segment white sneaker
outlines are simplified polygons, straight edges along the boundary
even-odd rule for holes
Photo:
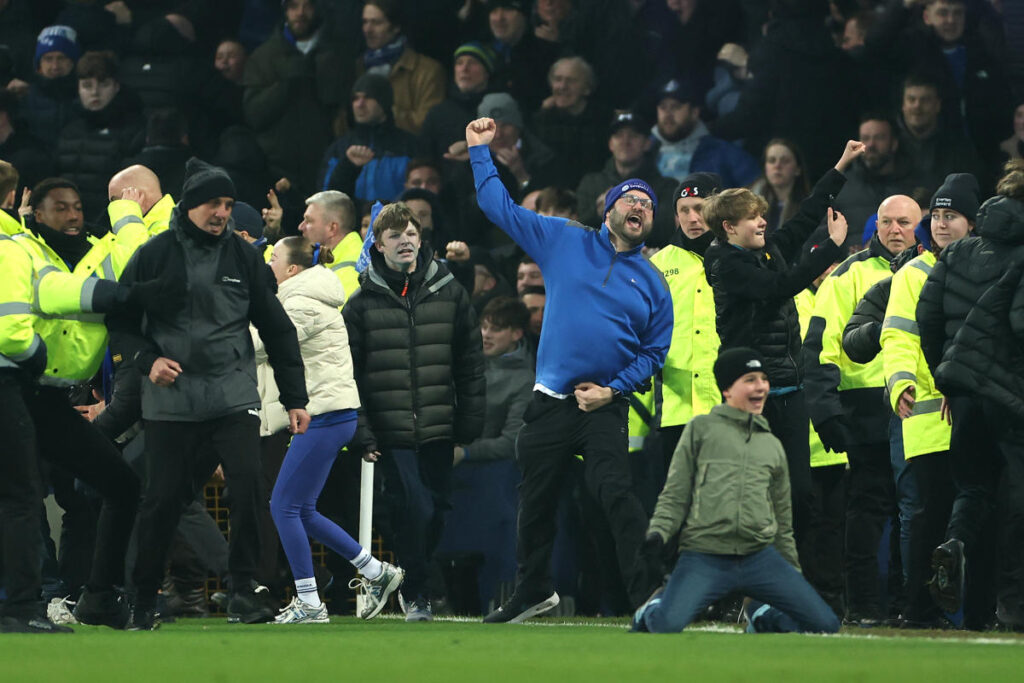
[[[362,577],[355,578],[350,581],[349,587],[360,592],[362,596],[362,608],[358,614],[360,618],[368,620],[377,616],[386,604],[388,598],[404,581],[404,570],[387,562],[382,562],[382,574],[374,580],[369,580]]]
[[[47,605],[47,617],[55,624],[65,625],[68,624],[79,624],[72,611],[76,603],[72,601],[67,597],[63,598],[52,598]]]
[[[274,619],[274,623],[281,624],[320,623],[331,623],[326,606],[322,603],[320,607],[313,607],[304,602],[296,596],[292,600]]]

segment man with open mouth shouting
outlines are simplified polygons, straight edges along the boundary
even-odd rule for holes
[[[565,218],[540,216],[514,204],[498,177],[487,147],[496,133],[495,121],[485,118],[470,122],[466,132],[479,206],[486,216],[514,239],[541,268],[548,296],[539,346],[535,390],[516,443],[517,460],[522,472],[518,529],[518,571],[515,591],[507,602],[483,619],[487,623],[518,622],[549,610],[558,604],[549,569],[555,530],[555,511],[562,482],[576,453],[582,455],[586,485],[605,513],[615,544],[618,564],[634,605],[642,603],[654,587],[635,561],[646,530],[646,514],[631,488],[627,435],[628,394],[647,381],[663,365],[671,338],[673,318],[671,298],[663,276],[640,252],[652,228],[658,198],[647,183],[638,179],[623,180],[607,192],[603,224],[599,231]]]

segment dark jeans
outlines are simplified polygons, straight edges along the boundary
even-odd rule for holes
[[[215,419],[199,422],[145,421],[146,453],[148,475],[139,514],[138,527],[139,551],[134,573],[138,602],[143,609],[152,607],[163,578],[169,546],[185,506],[193,501],[199,488],[206,482],[218,464],[223,464],[229,495],[231,530],[229,541],[229,566],[232,590],[244,590],[253,577],[259,560],[260,538],[258,509],[267,502],[262,490],[259,454],[259,418],[244,411]]]
[[[948,451],[916,456],[907,461],[904,476],[912,477],[917,496],[906,523],[909,528],[909,536],[904,560],[907,576],[907,619],[914,621],[930,621],[942,615],[929,594],[927,582],[931,577],[931,555],[936,546],[943,542],[955,494],[950,466],[950,456]],[[901,505],[901,519],[905,511]]]
[[[4,457],[0,459],[0,504],[2,511],[3,550],[7,568],[9,597],[5,610],[9,615],[36,610],[40,596],[40,516],[42,492],[37,456],[91,486],[103,499],[96,529],[96,537],[87,585],[93,590],[108,590],[124,582],[124,558],[138,503],[139,481],[109,441],[73,409],[63,389],[31,386],[25,387],[13,376],[4,374],[0,379],[0,423],[4,432]]]
[[[429,597],[427,585],[433,555],[443,533],[445,512],[450,508],[451,482],[454,452],[452,442],[443,441],[420,445],[417,449],[382,449],[379,463],[383,476],[383,493],[387,503],[393,531],[396,559],[406,572],[401,591],[406,602]]]
[[[842,614],[844,583],[843,577],[846,511],[847,473],[845,463],[810,469],[814,493],[812,517],[804,554],[810,559],[803,567],[806,577],[837,613]]]
[[[632,488],[628,457],[627,420],[628,402],[618,399],[593,412],[583,412],[573,398],[561,400],[536,391],[524,415],[524,425],[517,436],[516,457],[522,474],[517,541],[517,588],[530,598],[551,593],[550,561],[555,534],[555,514],[562,485],[576,454],[583,456],[585,487],[598,503],[607,519],[621,573],[632,603],[637,606],[646,599],[653,587],[646,584],[643,573],[638,571],[636,558],[646,530],[647,518]]]
[[[862,618],[882,618],[886,614],[882,607],[879,582],[878,549],[885,525],[895,512],[895,486],[893,480],[888,441],[876,444],[852,446],[847,449],[850,468],[847,503],[846,536],[846,569],[848,610],[851,616]]]
[[[643,621],[651,633],[669,633],[682,631],[706,607],[734,590],[773,607],[758,620],[759,631],[790,632],[813,632],[836,633],[840,625],[838,618],[798,571],[785,561],[773,547],[769,546],[751,555],[715,555],[683,550],[658,604],[653,602],[644,612]]]
[[[763,414],[768,421],[772,432],[781,442],[786,453],[791,492],[794,537],[798,547],[802,547],[802,542],[809,526],[813,501],[813,489],[811,479],[809,433],[810,423],[803,390],[798,390],[782,395],[772,396],[766,401]],[[801,556],[800,561],[804,562],[805,558]]]

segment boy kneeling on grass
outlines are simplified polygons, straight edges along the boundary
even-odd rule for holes
[[[745,608],[749,632],[837,632],[841,622],[800,573],[792,527],[790,491],[786,456],[779,440],[771,433],[767,420],[761,415],[770,388],[762,356],[752,348],[738,347],[721,352],[714,366],[715,379],[725,401],[706,415],[695,417],[686,427],[674,453],[666,482],[649,525],[642,558],[649,566],[657,564],[666,541],[679,531],[680,557],[665,587],[654,594],[634,615],[632,630],[659,633],[682,631],[706,606],[735,590],[752,598]]]

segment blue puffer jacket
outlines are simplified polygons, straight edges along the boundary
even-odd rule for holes
[[[403,191],[405,170],[410,159],[418,155],[420,148],[420,143],[417,137],[396,127],[390,119],[378,125],[359,125],[330,145],[325,153],[321,168],[318,186],[322,190],[338,190],[346,193],[356,199],[371,201],[378,200],[392,201]],[[353,145],[370,147],[375,153],[374,158],[362,167],[354,165],[346,155],[346,150]]]

